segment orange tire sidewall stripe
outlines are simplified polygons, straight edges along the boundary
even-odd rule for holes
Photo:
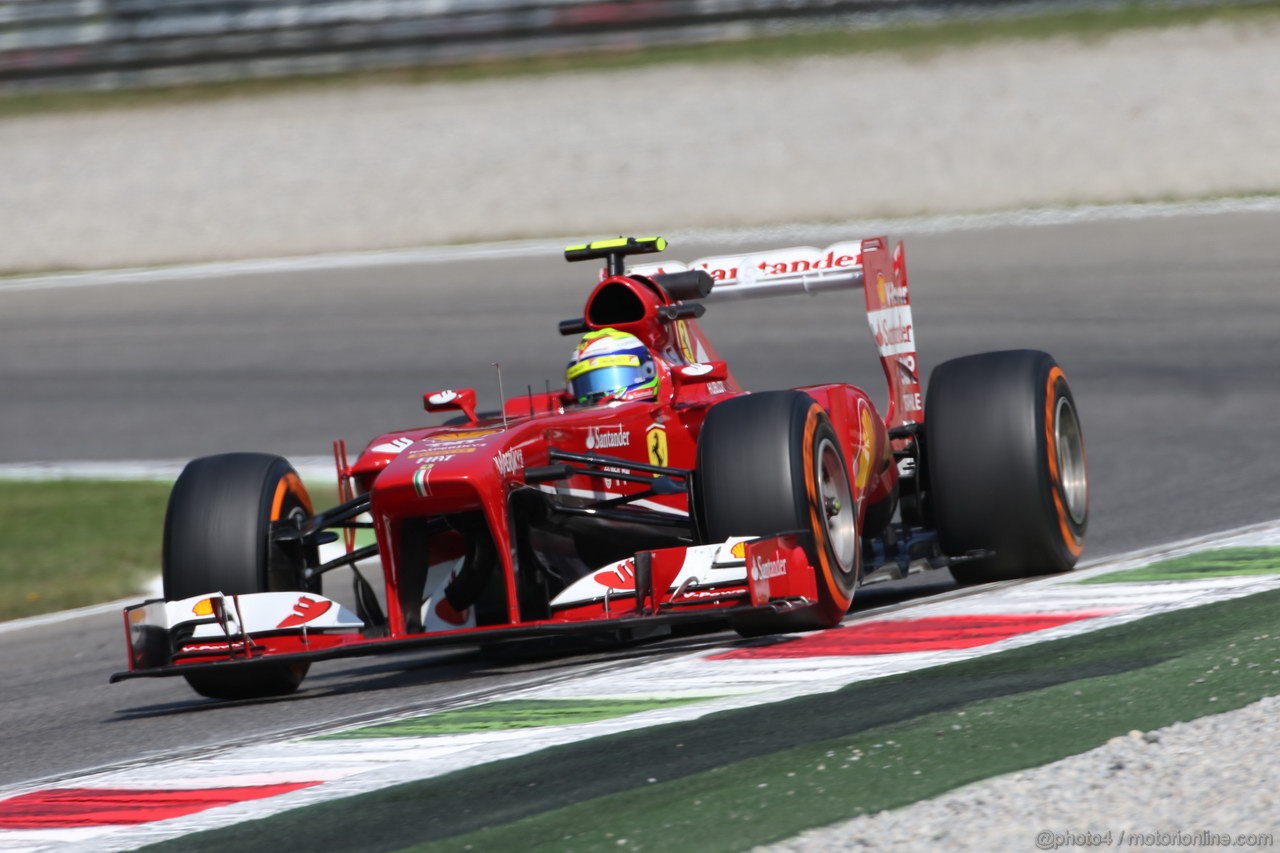
[[[846,609],[851,604],[852,598],[843,591],[836,580],[827,552],[827,534],[825,522],[819,515],[819,500],[814,457],[814,437],[822,410],[818,404],[814,403],[807,412],[804,434],[803,455],[805,482],[809,506],[811,527],[814,533],[816,554],[821,575],[831,600]]]
[[[270,521],[279,521],[285,495],[290,492],[298,499],[310,516],[314,514],[313,508],[309,495],[297,474],[290,470],[278,481],[273,500]]]
[[[1048,463],[1051,479],[1051,492],[1058,519],[1062,542],[1072,555],[1078,557],[1083,552],[1083,544],[1071,529],[1065,507],[1062,500],[1060,474],[1058,466],[1055,430],[1056,409],[1055,404],[1057,383],[1061,381],[1066,384],[1065,376],[1061,368],[1055,365],[1049,373],[1046,383],[1046,396],[1044,426]]]

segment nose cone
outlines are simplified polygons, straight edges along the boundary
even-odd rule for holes
[[[502,496],[507,482],[522,482],[530,441],[524,430],[494,427],[438,431],[420,439],[397,456],[377,479],[374,489],[392,504],[410,506],[414,515],[444,514],[479,508],[486,493]]]

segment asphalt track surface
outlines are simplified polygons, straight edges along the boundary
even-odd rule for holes
[[[555,321],[577,314],[595,271],[547,258],[501,260],[0,293],[0,461],[185,457],[238,448],[317,456],[339,435],[358,445],[375,432],[422,422],[422,391],[473,384],[486,404],[497,400],[492,361],[501,361],[508,394],[558,378],[571,344],[555,333]],[[1280,516],[1280,492],[1274,489],[1280,434],[1273,422],[1280,398],[1280,215],[1233,214],[919,235],[893,234],[907,241],[919,352],[925,369],[947,358],[988,349],[1039,347],[1055,354],[1071,381],[1086,432],[1092,492],[1088,558]],[[196,698],[178,679],[106,684],[106,676],[123,665],[120,618],[109,615],[0,633],[0,786],[295,731],[332,722],[461,701],[598,666],[614,666],[725,638],[722,634],[601,652],[483,657],[467,649],[317,665],[298,696],[282,700],[220,705]],[[713,306],[701,323],[742,382],[754,390],[841,379],[879,390],[882,382],[857,295],[828,295]],[[951,588],[945,575],[861,592],[859,610]],[[689,246],[670,251],[684,260],[737,246]],[[816,233],[805,243],[854,236]]]

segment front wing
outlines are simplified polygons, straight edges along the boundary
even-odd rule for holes
[[[552,601],[552,618],[497,626],[469,627],[398,636],[371,636],[361,619],[333,600],[312,593],[280,592],[228,595],[214,593],[173,602],[155,600],[125,608],[124,619],[128,650],[128,670],[112,674],[111,682],[140,677],[158,677],[272,661],[302,662],[396,652],[429,647],[537,637],[632,631],[639,635],[657,626],[694,622],[709,622],[807,609],[817,604],[816,576],[810,558],[811,541],[807,533],[799,532],[758,539],[732,539],[722,544],[646,551],[595,571],[569,587]]]

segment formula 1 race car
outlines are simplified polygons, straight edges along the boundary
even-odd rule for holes
[[[946,566],[962,585],[1070,570],[1081,553],[1087,521],[1087,484],[1082,434],[1068,380],[1049,354],[1028,350],[992,352],[947,361],[933,371],[923,400],[904,254],[883,238],[627,268],[627,257],[663,251],[667,242],[657,237],[607,240],[566,248],[566,260],[605,262],[581,315],[560,322],[560,334],[580,336],[564,389],[512,397],[497,414],[480,416],[472,388],[425,393],[424,409],[450,417],[444,424],[379,435],[350,463],[342,441],[334,445],[341,504],[318,512],[294,469],[280,456],[234,452],[189,462],[173,488],[164,528],[163,598],[125,609],[129,669],[111,679],[182,675],[200,695],[225,699],[285,694],[296,689],[312,661],[444,644],[598,632],[637,637],[684,622],[721,620],[745,636],[833,627],[842,621],[860,583]],[[742,390],[695,322],[716,301],[860,288],[889,389],[883,416],[864,390],[842,383],[751,393]],[[382,568],[381,596],[357,569],[353,610],[320,594],[326,572],[376,560]],[[371,529],[376,542],[356,548],[359,529]],[[321,561],[322,545],[339,553]]]

